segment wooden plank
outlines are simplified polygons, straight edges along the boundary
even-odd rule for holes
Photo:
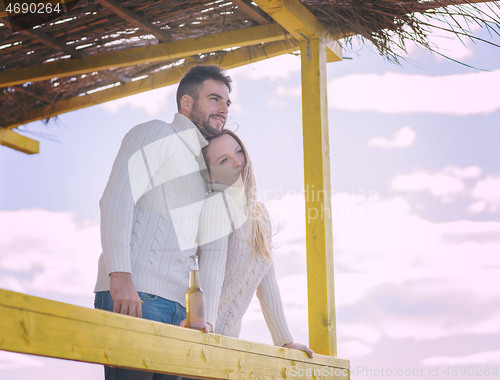
[[[40,107],[24,115],[23,119],[15,123],[4,126],[7,128],[13,128],[23,124],[52,117],[64,113],[84,108],[128,96],[163,87],[177,83],[185,72],[191,67],[196,64],[217,64],[227,69],[236,67],[284,54],[293,52],[298,49],[297,41],[281,41],[261,46],[257,49],[244,48],[226,53],[219,56],[210,56],[197,63],[189,63],[179,66],[177,66],[163,72],[153,74],[144,79],[131,82],[108,89],[82,96],[78,96],[59,102],[56,105]]]
[[[283,27],[299,41],[314,38],[320,39],[325,46],[329,49],[328,58],[328,62],[338,61],[342,60],[342,52],[340,44],[337,40],[340,36],[336,37],[331,35],[316,17],[302,4],[297,0],[253,0],[257,5]]]
[[[310,347],[316,352],[327,355],[336,356],[337,352],[336,347],[333,254],[330,166],[327,95],[326,60],[326,47],[318,38],[300,42],[301,50],[302,114],[303,120],[304,172],[306,203],[306,236],[307,258],[309,337]]]
[[[109,69],[129,66],[146,63],[160,62],[183,58],[197,54],[208,53],[238,46],[243,47],[263,43],[287,40],[290,36],[276,23],[265,25],[183,40],[149,46],[141,47],[94,55],[77,59],[58,61],[30,67],[7,70],[0,73],[0,86],[7,87],[25,83],[45,80],[57,77],[71,76]]]
[[[335,375],[330,379],[349,379],[349,361],[316,354],[314,359],[309,359],[304,352],[245,341],[140,319],[103,311],[89,309],[30,296],[0,289],[0,349],[9,351],[130,368],[163,373],[169,373],[211,379],[225,379],[274,378],[287,379],[296,378],[295,373],[313,374],[302,378],[321,378],[313,375],[327,372]]]
[[[39,142],[25,136],[19,134],[9,129],[3,128],[0,127],[0,145],[6,146],[12,149],[28,154],[35,154],[39,153]]]

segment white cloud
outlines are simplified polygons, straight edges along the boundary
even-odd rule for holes
[[[470,166],[463,168],[452,166],[447,166],[441,171],[434,173],[427,172],[422,170],[413,172],[409,174],[400,175],[394,178],[391,183],[391,187],[395,190],[399,191],[414,192],[428,192],[432,195],[439,198],[444,202],[449,202],[459,195],[465,194],[466,190],[465,180],[476,178],[481,174],[481,169],[477,166]]]
[[[450,165],[435,173],[422,170],[413,171],[412,173],[396,176],[391,183],[392,190],[414,193],[419,192],[427,192],[445,202],[453,201],[458,196],[469,196],[474,201],[468,206],[468,211],[472,213],[479,213],[483,212],[494,213],[500,210],[500,176],[490,175],[484,179],[479,180],[473,185],[472,189],[468,189],[466,181],[476,179],[483,173],[480,167],[473,165],[466,167],[459,167]]]
[[[344,324],[341,329],[338,333],[340,337],[344,339],[349,338],[355,338],[362,342],[373,345],[381,340],[382,336],[379,330],[375,329],[369,325],[349,324]]]
[[[480,176],[482,172],[481,168],[477,166],[470,166],[463,168],[458,167],[454,166],[446,166],[442,171],[443,174],[450,175],[458,178],[465,179],[471,179],[476,178]]]
[[[402,175],[394,179],[392,183],[393,189],[401,191],[417,192],[422,191],[429,191],[434,196],[443,198],[449,196],[453,196],[463,192],[465,188],[463,182],[458,179],[451,176],[440,174],[431,174],[423,172],[416,172],[408,175]]]
[[[438,27],[428,27],[429,32],[427,39],[431,47],[449,58],[462,62],[474,56],[474,48],[476,44],[481,44],[483,43],[460,35],[460,37],[453,33],[444,31],[442,28],[447,29],[451,29],[450,24],[456,30],[464,29],[474,36],[482,28],[481,24],[468,22],[459,17],[447,15],[443,15],[445,21],[441,21],[436,18],[431,22]],[[476,3],[471,6],[463,4],[459,7],[466,11],[472,15],[479,15],[475,9],[479,8],[483,14],[482,18],[492,23],[496,23],[498,18],[494,5]],[[422,53],[429,53],[429,50],[425,48],[421,45],[411,41],[407,41],[405,45],[406,52],[394,45],[393,48],[396,53],[409,59],[419,59]],[[352,40],[352,51],[359,51],[362,47],[370,50],[375,54],[379,54],[372,45],[363,46],[358,37]],[[430,53],[436,61],[441,62],[447,59],[443,56],[433,52]],[[428,23],[429,19],[425,16],[416,14],[414,15],[424,23]]]
[[[60,380],[67,379],[70,372],[72,380],[104,379],[104,371],[103,366],[95,364],[44,357],[0,351],[0,372],[2,379],[29,380],[35,379],[42,380]]]
[[[236,81],[243,79],[250,80],[267,80],[273,82],[279,80],[289,79],[294,74],[300,71],[301,65],[300,56],[297,56],[289,54],[279,56],[229,70],[227,71],[233,78]]]
[[[470,31],[473,35],[482,27],[477,23],[466,23],[463,18],[453,17],[444,14],[444,22],[436,18],[431,22],[438,27],[428,27],[428,38],[429,44],[433,49],[447,57],[463,62],[474,55],[474,44],[469,38],[462,36],[459,37],[453,33],[444,31],[440,28],[449,29],[451,24],[456,30],[460,30],[461,27]],[[392,46],[397,54],[411,58],[419,55],[423,52],[427,53],[430,51],[421,45],[411,41],[407,41],[405,45],[406,52],[396,46]],[[432,56],[439,62],[447,59],[438,53],[431,52]],[[423,23],[429,23],[428,17],[421,14],[414,14]],[[469,14],[478,14],[472,7],[461,5],[461,9],[468,9]],[[491,21],[495,22],[496,19],[490,11],[491,16]],[[479,6],[484,11],[488,13],[488,7],[483,7]],[[478,4],[473,5],[478,8]]]
[[[472,213],[477,213],[484,212],[486,209],[486,203],[482,201],[472,203],[469,207],[469,211]]]
[[[402,318],[390,317],[385,320],[380,322],[381,327],[387,337],[395,339],[402,339],[409,338],[417,341],[430,340],[435,340],[457,336],[496,334],[500,333],[500,328],[497,323],[499,315],[498,313],[492,317],[485,317],[483,320],[479,315],[472,323],[468,320],[459,319],[450,324],[449,317],[445,316],[432,318],[431,317],[423,318],[408,317]]]
[[[387,138],[379,137],[373,138],[368,141],[368,145],[374,147],[383,149],[387,149],[406,148],[412,146],[415,141],[416,137],[416,132],[408,126],[404,126],[393,134],[391,138]]]
[[[353,341],[342,342],[338,349],[338,357],[343,358],[355,359],[361,357],[367,356],[373,352],[373,346],[355,340]]]
[[[391,186],[394,190],[412,192],[417,192],[428,191],[434,196],[444,199],[448,199],[449,197],[454,196],[463,192],[465,188],[463,181],[452,176],[441,174],[432,174],[422,171],[405,175],[401,175],[397,177],[392,181]]]
[[[411,204],[403,198],[383,199],[336,193],[333,200],[334,219],[335,291],[337,313],[345,316],[337,324],[339,357],[365,357],[373,352],[382,339],[398,339],[407,338],[419,341],[430,341],[465,335],[500,334],[500,326],[497,322],[500,317],[500,303],[500,291],[490,285],[496,282],[500,274],[500,222],[461,221],[442,223],[429,222],[412,213]],[[278,233],[273,237],[274,253],[281,291],[292,335],[300,342],[308,340],[305,326],[307,305],[305,251],[305,217],[303,206],[304,196],[300,194],[288,194],[281,199],[267,202],[273,225],[279,225]],[[479,169],[448,167],[445,171],[460,177],[473,177],[480,174]],[[253,331],[266,328],[263,320],[258,324],[258,304],[254,304],[255,312],[252,327]],[[346,313],[350,316],[349,322],[344,321]],[[253,332],[247,331],[249,339]]]
[[[301,86],[293,87],[286,87],[282,85],[278,85],[275,91],[277,95],[282,97],[286,96],[291,97],[300,97],[301,95]]]
[[[231,128],[231,124],[235,122],[234,121],[231,115],[235,113],[239,114],[243,113],[244,109],[239,99],[240,99],[239,92],[239,82],[235,80],[233,80],[231,87],[232,85],[232,87],[230,95],[231,102],[231,106],[229,109],[229,117],[226,126],[231,129],[235,129]]]
[[[490,84],[500,82],[500,69],[495,71],[439,76],[414,75],[389,72],[382,74],[355,74],[331,79],[328,83],[328,107],[334,109],[355,112],[369,111],[390,114],[421,113],[444,114],[464,116],[478,114],[488,114],[500,109],[500,98],[496,96],[495,88]],[[275,96],[300,97],[300,86],[293,87],[278,87]]]
[[[9,352],[4,351],[0,351],[0,371],[4,371],[16,369],[24,369],[28,367],[38,367],[43,366],[41,362],[32,356],[28,355]]]
[[[500,82],[500,70],[495,71],[441,76],[412,75],[389,72],[382,74],[357,74],[331,79],[328,84],[328,102],[330,108],[354,112],[363,111],[371,111],[390,114],[413,113],[430,113],[459,115],[486,114],[494,112],[500,108],[500,98],[495,94],[495,88],[490,84]]]
[[[0,268],[3,272],[0,276],[0,288],[40,295],[53,294],[83,296],[88,296],[92,293],[96,278],[97,260],[101,250],[99,228],[98,223],[89,221],[77,222],[72,213],[64,212],[52,212],[40,209],[31,209],[16,211],[0,211],[0,228],[3,232],[0,236]]]
[[[500,208],[500,176],[494,176],[490,175],[485,179],[478,181],[472,190],[471,197],[477,201],[470,206],[469,211],[476,213],[485,211],[490,212],[497,212]]]
[[[430,46],[445,56],[460,61],[464,61],[474,55],[473,42],[468,38],[460,35],[460,37],[453,33],[444,31],[443,29],[449,29],[462,30],[460,29],[468,30],[473,35],[482,27],[477,23],[467,23],[462,17],[452,17],[448,15],[444,17],[446,21],[441,21],[437,19],[433,20],[432,24],[438,27],[429,27],[429,32],[428,39]],[[447,59],[439,54],[434,53],[433,54],[438,62]],[[467,7],[470,14],[478,14],[472,7],[463,6],[464,11]],[[416,15],[423,22],[428,22],[428,19],[422,15]]]
[[[463,36],[459,36],[449,32],[445,32],[441,29],[437,28],[430,28],[431,32],[429,36],[429,41],[437,47],[438,51],[449,57],[462,62],[474,55],[474,45],[483,43]],[[434,20],[433,24],[444,29],[451,29],[458,30],[463,29],[472,35],[476,35],[483,27],[481,23],[468,21],[464,18],[455,16],[445,15],[445,22],[437,22]],[[498,19],[497,5],[485,3],[477,3],[469,5],[465,4],[460,5],[460,8],[465,11],[470,15],[478,16],[482,19],[486,20],[491,23],[496,23]],[[439,62],[447,59],[436,54],[436,58]],[[426,21],[424,16],[421,15],[420,18]]]
[[[271,98],[268,99],[267,104],[270,107],[280,108],[284,108],[288,105],[287,104],[284,100],[276,100],[276,99],[271,97]]]
[[[464,366],[470,364],[497,364],[500,356],[500,349],[495,351],[485,351],[463,356],[439,356],[426,358],[422,360],[422,365],[430,366],[435,365],[462,365]],[[474,372],[479,376],[489,376],[484,372],[480,373],[478,372]]]
[[[271,82],[275,82],[288,79],[293,75],[300,72],[300,57],[291,54],[287,54],[228,70],[228,74],[232,77],[235,88],[231,95],[233,102],[231,109],[236,108],[238,113],[243,113],[243,106],[237,102],[238,94],[237,90],[238,84],[241,80],[259,81],[263,80]],[[268,99],[267,104],[271,107],[282,108],[288,104],[278,97],[273,96]],[[286,91],[285,86],[279,85],[278,90]],[[300,97],[300,85],[298,89]]]
[[[460,40],[459,36],[448,34],[444,35],[438,31],[436,31],[429,36],[429,41],[432,46],[437,46],[437,51],[443,55],[435,54],[437,62],[446,60],[446,58],[450,58],[462,62],[472,57],[474,54],[473,44],[471,40],[462,36]]]
[[[104,103],[101,106],[104,110],[110,113],[115,114],[119,112],[123,109],[130,108],[142,111],[151,116],[155,116],[165,111],[173,109],[176,110],[177,108],[175,100],[171,95],[175,94],[177,87],[176,85],[169,86],[122,98]]]

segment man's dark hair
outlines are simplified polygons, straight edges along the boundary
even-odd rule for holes
[[[199,65],[191,68],[183,77],[179,83],[176,96],[178,110],[181,110],[181,98],[186,94],[197,100],[198,95],[198,88],[205,80],[210,79],[223,83],[227,86],[230,93],[232,88],[231,87],[232,79],[226,75],[224,70],[218,66],[214,65]]]

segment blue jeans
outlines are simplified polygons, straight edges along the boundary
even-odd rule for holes
[[[176,302],[165,299],[161,297],[146,293],[138,292],[140,297],[143,302],[142,307],[142,318],[175,325],[179,325],[182,320],[186,318],[185,308]],[[181,377],[172,375],[158,374],[147,372],[110,367],[105,367],[105,380],[174,380],[181,379]],[[96,292],[94,305],[96,309],[111,311],[113,310],[113,301],[109,291]]]

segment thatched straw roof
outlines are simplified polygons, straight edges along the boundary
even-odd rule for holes
[[[333,35],[340,36],[357,36],[364,42],[369,41],[378,49],[379,53],[391,61],[398,63],[406,49],[407,42],[415,42],[430,50],[435,50],[428,38],[433,29],[438,29],[443,34],[449,33],[458,35],[462,38],[471,38],[477,40],[470,32],[470,27],[475,24],[488,29],[493,40],[500,36],[500,6],[498,1],[493,2],[473,0],[413,0],[405,1],[383,0],[301,0],[320,21],[325,24]]]
[[[156,74],[182,69],[186,65],[225,55],[229,49],[177,58],[160,60],[69,75],[31,80],[27,83],[16,83],[5,86],[8,81],[2,73],[9,77],[16,71],[23,69],[36,73],[49,62],[66,62],[105,53],[122,52],[129,53],[128,49],[149,46],[219,33],[241,30],[264,24],[273,24],[273,20],[249,0],[190,0],[149,1],[141,0],[84,0],[76,1],[64,0],[60,15],[51,14],[41,17],[31,18],[21,15],[10,17],[4,12],[0,12],[0,89],[0,127],[11,128],[37,118],[28,116],[39,110],[47,110],[63,102],[77,102],[79,98],[90,95],[103,88],[109,88],[141,78],[151,78]],[[379,0],[301,0],[311,13],[319,19],[332,35],[338,38],[358,36],[365,42],[373,43],[382,55],[396,62],[408,41],[416,41],[429,49],[428,36],[431,26],[438,26],[461,36],[468,35],[467,23],[478,23],[492,32],[491,42],[498,38],[500,6],[498,2],[486,2],[480,9],[477,3],[484,1],[449,0],[407,1]],[[251,56],[259,51],[269,52],[280,43],[289,50],[295,40],[287,35],[279,41],[260,43],[245,48],[245,54]],[[458,18],[462,19],[461,27],[449,23]],[[446,16],[448,24],[438,22]],[[49,113],[41,113],[45,118],[53,115]]]

